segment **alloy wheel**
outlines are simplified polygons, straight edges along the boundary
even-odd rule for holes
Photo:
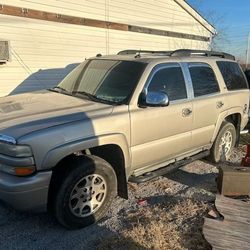
[[[223,135],[221,138],[220,144],[219,147],[219,153],[220,157],[223,157],[223,155],[226,160],[227,160],[229,156],[232,146],[233,140],[233,136],[232,134],[228,129]]]
[[[107,184],[105,180],[101,175],[97,174],[91,174],[93,175],[88,175],[79,180],[73,189],[70,196],[69,203],[70,209],[73,214],[78,217],[85,217],[89,216],[93,214],[100,208],[104,201],[107,194]]]

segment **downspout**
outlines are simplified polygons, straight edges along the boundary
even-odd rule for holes
[[[106,23],[109,23],[109,0],[105,0],[105,19]],[[106,55],[110,54],[109,53],[109,25],[106,29]]]

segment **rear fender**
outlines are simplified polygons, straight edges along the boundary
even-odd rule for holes
[[[216,138],[219,131],[223,122],[224,120],[225,122],[225,118],[233,114],[237,114],[237,113],[241,115],[242,118],[243,114],[242,107],[236,107],[234,108],[233,108],[229,110],[223,112],[219,114],[219,115],[215,128],[213,136],[211,142],[213,143],[215,139]],[[241,131],[237,131],[238,134]]]

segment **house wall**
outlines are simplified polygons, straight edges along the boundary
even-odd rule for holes
[[[6,40],[10,40],[11,48],[12,60],[0,66],[0,96],[36,90],[54,86],[81,61],[98,53],[105,54],[112,54],[125,49],[173,50],[181,48],[204,49],[209,49],[209,41],[190,39],[186,39],[168,36],[147,34],[143,33],[110,29],[33,19],[23,16],[3,15],[0,10],[0,39]],[[182,7],[175,0],[108,0],[104,1],[98,0],[49,0],[45,1],[41,0],[1,0],[0,4],[19,7],[55,13],[65,15],[95,19],[105,21],[114,22],[161,30],[171,31],[210,38],[214,29],[207,23],[194,11],[195,18]]]

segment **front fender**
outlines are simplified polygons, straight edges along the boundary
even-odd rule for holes
[[[50,169],[57,165],[62,159],[71,154],[75,152],[87,149],[94,147],[99,146],[110,144],[113,144],[118,145],[121,149],[123,153],[125,162],[126,169],[130,168],[131,162],[130,163],[130,158],[129,147],[126,138],[123,134],[108,134],[106,135],[97,136],[76,140],[77,141],[72,141],[62,145],[57,146],[49,151],[44,158],[41,168],[44,169]]]

